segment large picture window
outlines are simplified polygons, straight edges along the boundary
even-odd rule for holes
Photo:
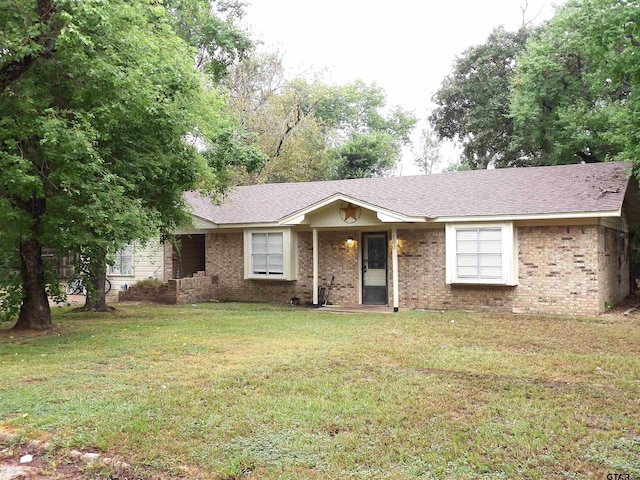
[[[461,228],[456,230],[456,276],[459,278],[482,279],[498,279],[502,278],[502,232],[500,228]]]
[[[514,271],[516,263],[514,259],[515,241],[513,228],[511,223],[503,223],[499,224],[469,225],[447,225],[446,235],[447,283],[480,283],[514,285],[518,274]]]
[[[250,279],[283,280],[296,280],[295,240],[295,235],[289,229],[271,230],[256,230],[246,230],[244,235],[245,269],[245,278]]]
[[[130,276],[134,274],[133,263],[133,246],[128,244],[121,249],[117,251],[114,260],[114,264],[109,266],[108,271],[108,275],[123,275]]]

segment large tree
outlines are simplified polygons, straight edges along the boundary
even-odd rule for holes
[[[41,253],[43,245],[60,252],[81,251],[94,261],[109,254],[125,242],[144,237],[180,217],[183,191],[210,177],[205,158],[197,150],[210,144],[213,125],[225,124],[221,115],[222,103],[212,91],[205,90],[194,67],[192,51],[175,34],[163,6],[148,1],[121,1],[51,2],[56,13],[51,21],[65,24],[56,31],[54,48],[42,55],[33,55],[38,48],[22,50],[20,45],[35,34],[32,19],[38,16],[31,1],[14,1],[16,9],[0,9],[0,30],[13,32],[0,55],[0,69],[26,60],[30,55],[29,66],[9,82],[0,96],[0,222],[13,228],[0,232],[0,246],[5,250],[2,280],[9,278],[8,272],[19,271],[21,304],[16,328],[48,328],[52,326],[46,290],[47,280]],[[94,266],[94,282],[104,278],[104,260],[101,267]]]
[[[512,80],[513,94],[511,101],[511,112],[515,120],[516,134],[513,143],[523,149],[534,162],[542,164],[571,163],[580,161],[591,162],[621,159],[637,161],[640,156],[640,3],[636,0],[569,0],[565,6],[560,7],[540,37],[530,42],[525,53],[519,58],[516,74]]]
[[[534,32],[531,27],[524,26],[516,32],[505,31],[502,27],[495,29],[489,36],[484,44],[471,47],[465,51],[455,60],[452,71],[445,79],[433,98],[436,107],[430,116],[429,120],[436,134],[441,138],[453,140],[463,146],[461,162],[474,169],[484,169],[490,164],[497,167],[511,166],[521,163],[523,157],[518,147],[511,144],[514,127],[513,120],[509,115],[510,89],[517,56],[524,51],[527,41]]]
[[[327,84],[320,78],[296,78],[287,80],[279,56],[275,54],[263,54],[250,57],[235,67],[225,84],[228,88],[230,108],[248,133],[253,136],[253,141],[269,158],[265,167],[258,175],[244,176],[240,181],[252,183],[319,180],[384,175],[392,170],[400,156],[402,147],[410,143],[409,135],[416,122],[414,115],[397,107],[387,109],[385,92],[374,84],[368,85],[361,81],[340,85]]]

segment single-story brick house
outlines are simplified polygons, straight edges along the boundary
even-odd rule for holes
[[[457,172],[418,176],[244,186],[235,188],[219,206],[194,192],[186,195],[193,209],[193,225],[180,232],[181,246],[179,255],[165,244],[164,278],[194,277],[202,279],[198,288],[218,300],[288,302],[294,297],[317,306],[322,300],[319,288],[331,285],[330,300],[337,305],[378,304],[401,308],[454,309],[494,309],[503,311],[579,315],[597,314],[627,297],[635,286],[630,271],[629,224],[640,224],[640,200],[629,162]]]

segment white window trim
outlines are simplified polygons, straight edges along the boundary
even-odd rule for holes
[[[256,280],[270,280],[291,281],[297,279],[297,260],[295,255],[296,249],[296,238],[294,232],[290,229],[287,228],[283,229],[252,229],[244,231],[244,278]],[[256,233],[262,234],[267,233],[281,233],[283,237],[283,274],[259,274],[253,273],[252,266],[252,235]]]
[[[453,284],[503,285],[513,286],[517,285],[517,280],[518,276],[517,271],[517,229],[514,228],[512,222],[504,222],[500,223],[458,223],[446,225],[446,284]],[[457,277],[457,254],[456,231],[459,229],[468,229],[470,228],[500,228],[502,235],[501,241],[502,249],[502,273],[501,278],[492,279],[462,278]]]
[[[108,265],[107,270],[107,276],[112,277],[126,277],[130,278],[135,277],[135,244],[126,244],[122,248],[130,247],[131,251],[131,273],[114,273],[112,269],[113,269],[113,265]],[[114,258],[114,263],[118,254],[122,249],[119,249]]]

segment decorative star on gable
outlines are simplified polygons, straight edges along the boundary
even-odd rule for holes
[[[359,218],[361,214],[361,208],[358,206],[344,201],[340,209],[340,216],[343,222],[348,223],[355,223]]]

